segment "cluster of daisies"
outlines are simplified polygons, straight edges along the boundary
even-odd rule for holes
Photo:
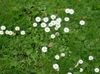
[[[38,16],[35,18],[35,22],[33,23],[33,27],[37,28],[35,27],[39,26],[47,33],[51,31],[51,29],[52,27],[55,31],[55,33],[52,33],[50,36],[50,38],[54,39],[56,36],[59,36],[59,32],[57,31],[61,28],[62,24],[62,20],[63,21],[67,22],[70,21],[70,18],[68,17],[67,16],[62,19],[61,17],[57,17],[59,16],[52,14],[54,15],[52,15],[49,17],[45,16],[47,17],[42,18]],[[21,30],[19,26],[16,26],[14,29],[14,31],[8,30],[7,30],[6,26],[2,25],[0,28],[0,35],[5,35],[3,34],[10,35],[16,35],[17,33],[21,35],[25,35],[27,33],[23,30]],[[64,52],[63,53],[57,54],[54,56],[55,61],[56,60],[60,60],[61,57],[65,57],[66,55]],[[66,7],[65,12],[66,14],[70,14],[71,15],[75,13],[75,11],[73,9],[67,8]],[[52,66],[54,70],[59,71],[60,69],[60,68],[59,64],[56,63],[55,62]],[[44,53],[48,52],[48,47],[44,46],[41,48],[41,51]],[[82,59],[79,59],[77,63],[74,68],[75,68],[81,64],[85,63],[84,62]],[[65,33],[69,33],[70,31],[70,29],[69,28],[65,26],[63,29],[64,34]],[[85,21],[84,20],[80,20],[79,23],[81,25],[85,25]],[[88,59],[90,61],[91,61],[95,58],[93,56],[89,56]],[[94,71],[97,73],[99,73],[99,68],[96,67],[95,69],[94,67]],[[85,70],[82,68],[81,67],[79,71],[82,72]],[[67,72],[67,74],[72,74],[72,72]]]
[[[75,66],[75,68],[80,65],[84,64],[84,61],[81,59],[80,58]],[[94,58],[91,54],[89,57],[88,55],[88,60],[91,61],[95,60],[94,59]],[[99,68],[97,66],[95,69],[94,67],[94,72],[99,73]],[[83,72],[85,70],[82,68],[80,68],[80,72]]]
[[[35,22],[33,23],[33,27],[35,27],[39,26],[43,29],[44,29],[45,32],[50,32],[52,27],[55,31],[55,33],[53,33],[49,36],[53,39],[57,36],[59,36],[59,32],[56,32],[61,28],[62,24],[62,21],[65,20],[63,21],[67,22],[71,19],[70,18],[66,16],[65,18],[64,16],[64,19],[62,19],[62,18],[57,16],[53,14],[49,17],[47,17],[47,16],[43,18],[42,18],[38,16],[35,18]],[[73,13],[74,15],[74,10],[72,9],[67,8],[66,10],[65,8],[65,13],[68,14],[72,15]],[[67,27],[64,27],[63,30],[66,34],[67,33],[71,30]],[[84,20],[80,20],[79,23],[81,25],[85,25],[85,21]]]
[[[43,28],[45,32],[50,32],[52,27],[54,28],[55,32],[56,33],[53,33],[49,36],[53,39],[57,36],[59,36],[59,32],[56,32],[61,28],[62,24],[61,26],[63,20],[66,22],[67,22],[71,19],[70,18],[66,16],[67,17],[63,17],[65,18],[63,19],[62,18],[55,15],[51,15],[49,19],[49,17],[46,17],[42,18],[38,16],[35,18],[35,22],[33,23],[33,27],[37,27],[38,25],[42,26],[40,27]],[[15,27],[15,31],[8,30],[7,31],[6,26],[2,25],[0,28],[0,35],[5,35],[3,34],[10,35],[16,35],[16,31],[17,33],[19,30],[20,34],[21,35],[25,35],[26,34],[24,30],[20,30],[20,27],[18,26]],[[74,10],[72,9],[67,8],[66,10],[65,8],[65,13],[68,14],[72,15],[73,13],[74,15]],[[64,27],[63,31],[66,33],[67,33],[71,30],[67,27]],[[81,25],[85,25],[85,21],[84,20],[80,20],[79,23]]]
[[[25,31],[20,29],[19,25],[18,27],[17,25],[14,30],[15,31],[7,30],[6,26],[2,25],[1,27],[0,25],[0,35],[5,35],[3,34],[12,36],[17,35],[15,34],[19,32],[21,36],[22,35],[25,35]]]
[[[63,52],[59,54],[57,54],[54,56],[55,60],[61,60],[59,59],[66,56],[67,55]],[[78,67],[80,65],[84,64],[84,61],[81,59],[79,59],[77,63],[73,68],[73,69]],[[60,69],[60,68],[59,64],[55,63],[52,65],[52,66],[54,70],[59,71]],[[48,51],[48,47],[44,46],[41,48],[41,50],[44,54],[45,53]],[[95,60],[94,59],[94,58],[91,54],[89,57],[88,55],[88,60],[91,61]],[[100,69],[97,67],[95,67],[94,70],[95,73],[99,73],[100,71]],[[84,69],[80,67],[79,71],[80,73],[85,71],[84,70]],[[67,71],[67,74],[71,74],[73,73],[69,71],[68,73]],[[70,50],[70,52],[71,52],[71,51]]]
[[[51,15],[50,18],[46,17],[45,16],[42,20],[40,17],[36,17],[35,20],[37,22],[33,23],[33,27],[37,27],[38,25],[39,23],[42,29],[43,28],[45,32],[50,32],[51,28],[52,27],[53,27],[55,31],[59,30],[59,29],[61,26],[62,19],[61,18],[56,16],[57,15]],[[61,53],[59,54],[61,55],[57,54],[54,56],[55,60],[59,60],[61,57],[65,57],[67,55],[65,53]],[[60,68],[59,64],[55,63],[52,65],[52,66],[54,70],[59,71],[60,69]],[[67,8],[66,10],[65,8],[65,13],[70,14],[70,15],[74,14],[74,10],[72,9]],[[83,64],[85,62],[81,59],[79,59],[76,65],[74,65],[76,66],[72,68],[74,68],[78,67],[78,66]],[[48,47],[44,46],[41,48],[41,50],[44,54],[45,53],[48,51]],[[67,33],[71,30],[67,27],[66,27],[62,30],[66,33]],[[54,34],[51,34],[51,38],[53,39],[57,36],[55,35],[59,35],[59,32],[58,32]],[[88,58],[89,62],[90,61],[94,60],[94,57],[90,55]],[[85,25],[85,21],[84,20],[80,20],[79,23],[81,25]],[[63,21],[64,20],[66,22],[67,22],[71,19],[68,17],[64,17]],[[99,73],[99,69],[97,66],[95,69],[94,67],[94,72]],[[84,72],[84,69],[82,68],[80,68],[79,72]],[[69,71],[68,73],[67,71],[67,74],[71,74],[73,73]]]
[[[61,53],[60,56],[58,54],[53,57],[57,60],[61,59],[59,58],[61,57],[65,57],[65,53]],[[45,53],[48,51],[48,47],[45,46],[41,48],[41,50],[44,54]],[[54,70],[59,71],[59,66],[56,62],[56,64],[53,64],[53,69],[56,69]]]
[[[62,53],[59,54],[61,55],[57,54],[54,56],[55,60],[60,60],[60,58],[65,57],[66,54],[62,52]],[[53,69],[57,71],[59,71],[60,67],[59,68],[59,64],[55,63],[53,65]]]
[[[41,17],[36,17],[35,20],[37,22],[33,23],[33,27],[37,27],[38,25],[42,26],[40,27],[43,28],[45,32],[50,32],[52,27],[55,27],[53,28],[57,31],[61,26],[62,19],[61,18],[56,16],[57,15],[51,15],[49,19],[49,17],[44,17],[42,20]],[[60,34],[58,33],[60,32],[56,32],[50,35],[52,36],[49,36],[53,39]],[[69,31],[68,27],[67,29],[66,29],[68,33]]]

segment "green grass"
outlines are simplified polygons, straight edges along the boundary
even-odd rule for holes
[[[0,74],[66,74],[69,70],[70,72],[69,68],[73,68],[79,59],[81,58],[84,60],[84,64],[79,66],[71,71],[73,74],[95,74],[94,70],[95,66],[100,68],[100,33],[99,35],[100,29],[100,1],[98,0],[0,0],[0,26],[2,25],[6,25],[8,30],[14,30],[14,26],[20,26],[21,28],[22,29],[26,31],[26,35],[24,36],[19,35],[13,36],[5,36],[7,35],[0,36]],[[49,16],[52,14],[56,14],[61,17],[67,16],[64,12],[65,7],[66,8],[72,8],[75,10],[75,14],[70,16],[68,15],[71,19],[71,21],[67,24],[63,22],[62,25],[69,27],[72,31],[68,34],[64,34],[62,30],[62,29],[59,31],[61,35],[55,39],[54,40],[50,39],[50,36],[51,32],[47,34],[40,28],[33,28],[32,25],[36,16],[42,16],[40,17]],[[45,55],[41,51],[41,47],[45,45],[48,46],[49,43],[52,43],[52,46]],[[66,52],[66,57],[61,59],[58,61],[55,60],[54,57],[55,54],[59,54],[62,52]],[[52,68],[52,64],[53,64],[57,62],[60,66],[60,70],[61,71],[57,72]],[[85,26],[81,26],[78,24],[81,19],[83,19],[87,22]],[[89,55],[93,55],[95,59],[94,58],[93,62],[88,61],[88,57]],[[79,69],[81,66],[84,70],[85,71],[83,73],[79,73]],[[69,51],[73,52],[71,53],[69,57]]]

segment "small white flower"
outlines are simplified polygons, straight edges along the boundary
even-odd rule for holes
[[[48,24],[49,27],[53,27],[54,25],[51,23]]]
[[[59,55],[55,55],[54,59],[55,58],[57,60],[61,59],[60,58],[60,56]]]
[[[5,34],[9,34],[9,31],[7,30],[6,29]]]
[[[45,22],[48,22],[50,20],[48,19],[50,18],[47,17],[43,18],[44,23]]]
[[[61,53],[60,55],[61,57],[65,57],[65,53]]]
[[[56,24],[55,26],[58,28],[62,27],[61,26],[61,24]]]
[[[37,23],[33,23],[33,27],[37,27]]]
[[[3,35],[4,33],[4,31],[0,31],[0,35]]]
[[[50,28],[49,27],[45,27],[45,32],[50,32]]]
[[[70,9],[68,8],[66,8],[65,11],[65,13],[70,13]]]
[[[61,24],[62,20],[60,17],[55,20],[55,24]]]
[[[19,25],[18,27],[17,25],[15,28],[16,31],[19,31],[20,29]]]
[[[15,33],[13,31],[9,31],[8,34],[9,35],[13,35]]]
[[[55,34],[51,34],[51,38],[54,39],[55,38]]]
[[[54,27],[55,30],[57,31],[59,28],[58,27]]]
[[[46,27],[48,25],[46,23],[42,22],[41,25],[42,28]]]
[[[42,52],[46,53],[48,49],[45,45],[44,47],[42,47],[41,51],[42,49]]]
[[[80,68],[80,72],[83,72],[83,68]]]
[[[41,20],[41,18],[40,17],[36,17],[35,20],[36,22],[40,22]]]
[[[51,15],[51,19],[53,20],[56,19],[56,15]]]
[[[57,22],[60,23],[62,22],[62,19],[60,17],[56,19],[56,24]]]
[[[99,73],[100,69],[99,71],[99,68],[95,68],[94,71],[97,73]]]
[[[57,64],[53,64],[53,69],[58,70],[59,69],[59,65]]]
[[[56,19],[55,24],[61,24],[61,22],[57,20]]]
[[[69,28],[65,27],[64,30],[65,33],[68,33],[69,32]]]
[[[84,20],[80,20],[79,24],[81,25],[85,25],[85,21]]]
[[[79,64],[83,64],[83,60],[81,58],[78,62]]]
[[[52,20],[50,23],[54,26],[56,23],[56,21]]]
[[[6,26],[1,26],[1,30],[6,30]]]
[[[21,35],[25,35],[26,34],[25,31],[21,31],[20,33]]]
[[[70,9],[69,12],[70,14],[74,14],[74,10],[72,9]]]
[[[59,32],[56,32],[55,35],[58,36],[60,35]]]
[[[69,17],[65,17],[64,19],[66,22],[70,20]]]
[[[93,56],[89,56],[88,58],[90,61],[94,59],[94,57]]]
[[[66,73],[69,74],[73,74],[70,72]]]

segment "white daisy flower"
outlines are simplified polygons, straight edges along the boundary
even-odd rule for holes
[[[20,29],[19,25],[18,27],[17,25],[15,28],[16,31],[19,31]]]
[[[62,22],[62,19],[60,17],[56,19],[56,24],[57,22],[60,23]]]
[[[45,27],[45,32],[50,32],[50,28],[49,27]]]
[[[64,30],[65,33],[68,33],[69,32],[69,28],[65,27]]]
[[[1,30],[6,30],[6,26],[1,26]]]
[[[54,26],[56,23],[56,21],[52,20],[50,23]]]
[[[42,22],[41,25],[42,28],[46,27],[48,25],[46,23]]]
[[[81,25],[85,25],[85,21],[84,20],[80,20],[79,24]]]
[[[70,72],[66,73],[69,74],[73,74]]]
[[[5,32],[1,30],[0,33],[0,35],[3,35],[4,33]]]
[[[62,27],[61,26],[61,24],[56,24],[55,26],[58,28]]]
[[[83,64],[83,60],[81,58],[78,62],[79,64]]]
[[[9,34],[9,31],[7,30],[6,29],[5,34]]]
[[[55,34],[51,34],[51,38],[54,39],[55,38]]]
[[[80,68],[80,72],[83,72],[83,68]]]
[[[53,64],[53,69],[58,70],[59,69],[59,65],[57,64]]]
[[[60,57],[59,55],[55,55],[54,57],[57,61],[58,59],[59,61]]]
[[[97,73],[99,73],[100,69],[99,71],[99,68],[95,68],[94,71]]]
[[[61,24],[62,20],[60,17],[55,20],[55,24]]]
[[[65,17],[64,19],[66,22],[70,20],[69,17]]]
[[[70,13],[70,9],[68,8],[66,8],[65,11],[65,13]]]
[[[55,35],[58,36],[60,35],[59,32],[56,32]]]
[[[48,24],[49,27],[53,27],[54,25],[51,23]]]
[[[69,12],[70,14],[74,14],[74,10],[72,9],[70,9]]]
[[[13,35],[15,33],[13,31],[9,31],[8,34],[9,35]]]
[[[37,27],[37,23],[33,23],[33,27]]]
[[[26,34],[25,31],[21,31],[20,33],[21,35],[25,35]]]
[[[44,47],[42,47],[41,51],[42,49],[42,52],[46,53],[48,49],[45,45]]]
[[[56,19],[56,15],[52,15],[50,16],[52,20]]]
[[[61,22],[56,20],[55,23],[56,24],[61,24]]]
[[[59,28],[58,27],[54,27],[55,30],[57,31]]]
[[[49,20],[49,18],[48,17],[44,17],[43,20],[44,22],[48,22]]]
[[[65,53],[61,53],[60,55],[61,57],[65,57]]]
[[[90,61],[94,59],[94,57],[93,56],[89,56],[88,58]]]
[[[35,20],[36,22],[40,22],[41,20],[41,18],[40,17],[36,17]]]

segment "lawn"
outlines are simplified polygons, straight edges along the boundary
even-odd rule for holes
[[[15,26],[20,26],[21,30],[23,30],[27,33],[24,35],[20,35],[18,31],[13,37],[11,34],[11,36],[4,34],[5,35],[0,35],[0,74],[69,74],[95,74],[100,74],[100,71],[97,73],[95,72],[95,68],[99,68],[100,69],[100,0],[0,0],[0,26],[5,25],[7,28],[7,30],[11,30],[15,32],[14,30]],[[50,38],[50,34],[55,33],[53,27],[49,33],[46,33],[39,25],[35,28],[31,25],[35,22],[35,18],[38,16],[42,18],[45,17],[51,17],[49,16],[53,14],[54,14],[63,19],[67,15],[70,19],[70,21],[66,23],[67,22],[62,21],[62,26],[58,31],[60,35],[57,37],[53,39]],[[66,8],[70,8],[74,9],[75,13],[72,15],[66,14],[65,11]],[[61,57],[59,58],[61,59],[57,60],[53,57],[57,54],[60,55],[61,53],[65,53],[65,57]],[[57,71],[53,68],[53,64],[56,64],[56,62],[59,66],[59,71]],[[64,33],[63,28],[67,26],[70,30],[70,32],[68,33]],[[48,49],[49,50],[45,53],[42,52],[41,49],[45,45]],[[84,60],[83,64],[79,64],[76,68],[75,66],[80,59]],[[79,23],[80,19],[85,21],[85,25],[80,25]],[[89,56],[93,56],[93,60],[89,60]],[[82,68],[84,72],[80,72],[80,68]]]

